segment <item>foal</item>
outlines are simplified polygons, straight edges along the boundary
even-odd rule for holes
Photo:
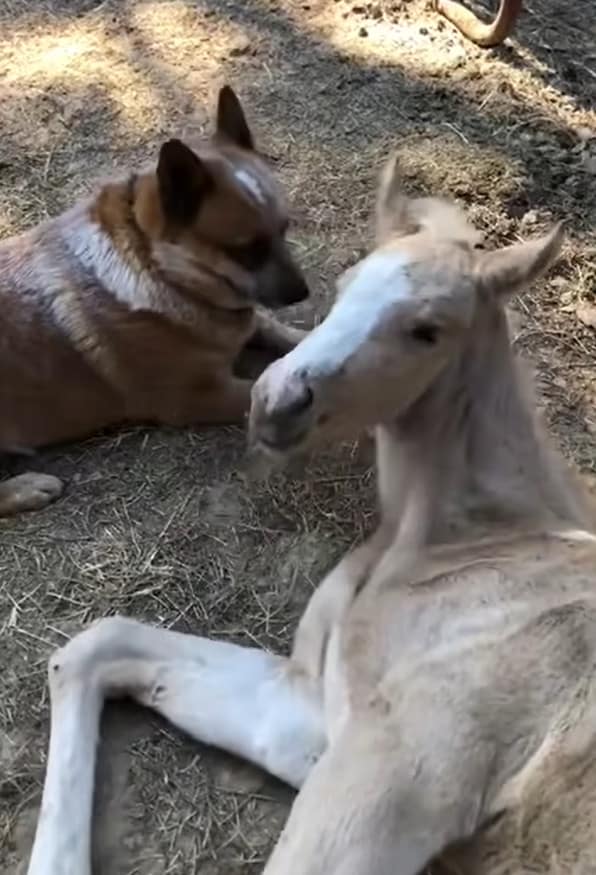
[[[558,254],[560,230],[541,239],[488,253],[475,250],[476,235],[456,208],[436,199],[408,200],[400,191],[393,163],[383,178],[379,197],[377,250],[346,274],[331,314],[297,348],[267,370],[253,389],[252,440],[283,458],[323,436],[342,436],[376,425],[381,523],[377,534],[353,553],[321,584],[299,627],[293,659],[112,618],[83,632],[50,658],[52,728],[44,793],[29,875],[89,875],[94,762],[101,708],[106,697],[127,695],[154,709],[198,739],[247,758],[300,790],[283,833],[265,871],[271,875],[414,875],[443,853],[463,872],[497,875],[512,872],[588,872],[596,811],[596,540],[580,493],[568,478],[562,460],[546,448],[525,398],[508,338],[504,306],[507,297],[538,277]]]

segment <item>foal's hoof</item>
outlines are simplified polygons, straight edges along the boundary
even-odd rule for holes
[[[62,481],[53,476],[34,472],[28,472],[12,478],[0,484],[0,516],[6,516],[27,511],[39,510],[47,506],[61,496],[64,487]]]

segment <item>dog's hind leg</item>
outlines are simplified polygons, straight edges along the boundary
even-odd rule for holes
[[[197,739],[250,760],[291,785],[299,788],[326,745],[320,689],[290,669],[288,661],[260,650],[150,627],[129,619],[113,618],[104,620],[79,635],[51,657],[49,668],[51,703],[51,735],[41,811],[27,875],[90,875],[91,822],[94,773],[100,714],[105,698],[128,696],[153,709]]]
[[[22,512],[42,509],[60,497],[63,491],[63,483],[57,478],[53,476],[34,472],[29,472],[11,478],[0,483],[0,517],[12,515]]]

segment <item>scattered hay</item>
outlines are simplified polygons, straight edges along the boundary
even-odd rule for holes
[[[595,333],[575,312],[594,301],[596,264],[593,233],[596,216],[595,59],[589,24],[596,16],[592,0],[559,5],[539,0],[523,11],[511,42],[491,52],[467,44],[419,0],[367,4],[260,0],[140,2],[108,0],[0,0],[0,234],[6,235],[61,210],[89,187],[93,178],[155,155],[161,138],[183,131],[204,132],[215,88],[227,80],[239,89],[266,153],[273,156],[294,204],[296,248],[316,291],[299,315],[310,319],[327,311],[335,276],[368,247],[374,179],[388,151],[399,146],[408,187],[455,195],[494,244],[537,233],[555,219],[564,218],[569,232],[562,259],[544,283],[518,302],[521,325],[516,342],[533,358],[546,411],[568,454],[593,472]],[[320,456],[298,477],[248,482],[242,433],[230,431],[128,431],[43,454],[35,465],[68,481],[66,498],[45,512],[0,523],[0,868],[8,873],[28,855],[44,767],[48,722],[45,664],[50,650],[90,620],[120,611],[158,624],[288,651],[294,625],[308,594],[335,560],[374,524],[374,484],[366,453],[349,445]],[[160,874],[258,872],[284,817],[289,795],[255,771],[201,748],[138,709],[109,708],[100,771],[97,842],[98,872]]]

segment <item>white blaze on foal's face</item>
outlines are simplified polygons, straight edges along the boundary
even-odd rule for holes
[[[296,370],[303,370],[308,376],[324,378],[342,374],[345,368],[357,358],[363,347],[383,335],[383,329],[388,327],[398,304],[406,302],[411,298],[412,290],[404,259],[396,252],[377,251],[352,268],[340,279],[338,297],[329,315],[287,358],[287,365]]]
[[[390,420],[415,400],[427,387],[447,360],[453,339],[470,323],[474,300],[472,283],[459,270],[458,258],[451,265],[442,258],[441,247],[430,246],[427,258],[423,251],[394,245],[380,248],[347,272],[340,281],[338,298],[327,318],[288,355],[268,368],[254,388],[252,426],[261,443],[285,451],[304,442],[314,430],[348,437],[366,427]]]

